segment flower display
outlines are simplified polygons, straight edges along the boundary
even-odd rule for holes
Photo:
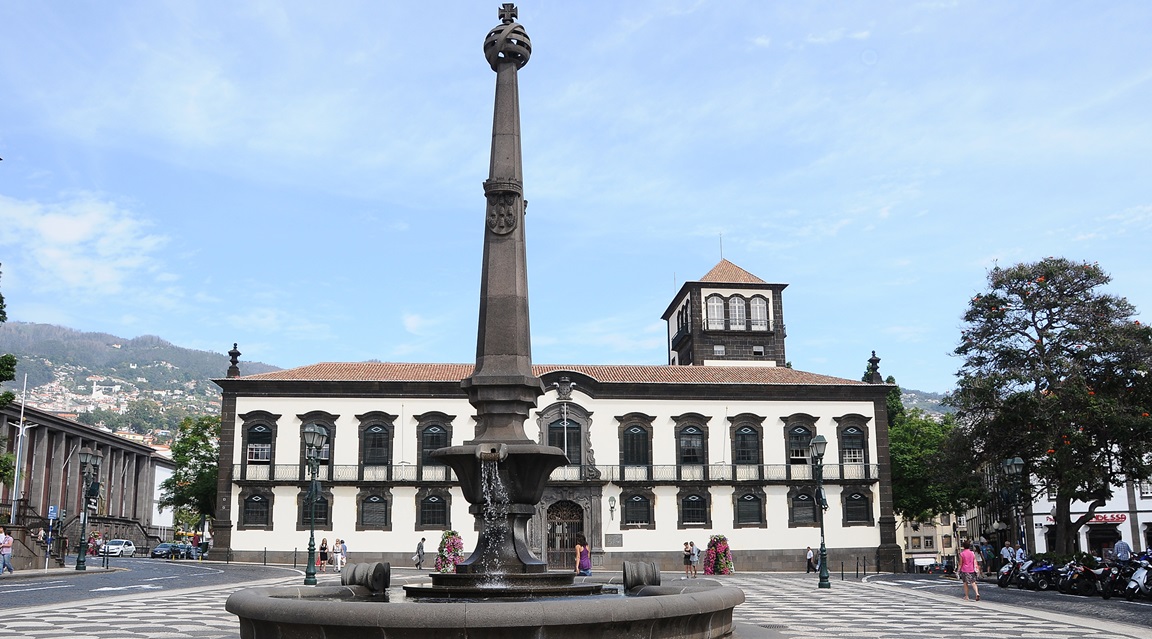
[[[719,574],[730,574],[735,572],[734,566],[728,541],[724,535],[713,535],[710,538],[705,556],[704,565],[704,571],[706,575]]]
[[[463,559],[463,544],[462,539],[456,531],[452,530],[447,530],[442,535],[438,549],[438,553],[435,562],[435,568],[438,573],[450,573],[454,571],[456,565],[460,563]]]

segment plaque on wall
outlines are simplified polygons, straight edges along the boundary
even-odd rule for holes
[[[605,547],[622,547],[623,543],[622,534],[616,533],[618,534],[605,534],[604,537],[605,543]]]

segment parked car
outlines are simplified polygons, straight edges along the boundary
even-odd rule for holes
[[[157,545],[151,552],[150,555],[153,558],[172,558],[173,553],[179,551],[175,544],[165,542]]]
[[[102,545],[100,551],[102,555],[117,556],[121,556],[134,557],[136,550],[133,541],[122,539],[113,539]]]

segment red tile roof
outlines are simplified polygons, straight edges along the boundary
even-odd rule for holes
[[[741,283],[766,284],[765,281],[732,263],[726,259],[722,259],[719,263],[708,272],[700,281],[714,283]]]
[[[828,385],[864,385],[864,382],[816,374],[783,367],[741,366],[608,365],[534,365],[533,372],[537,377],[553,372],[565,371],[583,374],[603,383],[702,384]],[[351,363],[327,362],[284,370],[247,376],[240,379],[249,380],[305,381],[458,382],[471,374],[475,366],[471,364],[388,363],[373,362]]]

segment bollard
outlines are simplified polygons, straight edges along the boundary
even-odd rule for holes
[[[845,577],[844,563],[842,560],[841,565],[841,581],[844,581]]]
[[[265,546],[263,553],[263,563],[266,567],[267,563],[267,549]]]

